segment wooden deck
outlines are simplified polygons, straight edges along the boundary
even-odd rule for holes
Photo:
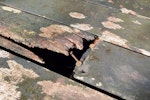
[[[74,76],[75,80],[79,80],[85,84],[88,84],[92,87],[106,94],[115,98],[119,98],[135,100],[142,100],[140,99],[148,100],[150,96],[150,69],[150,28],[150,1],[148,0],[101,0],[31,0],[0,0],[0,43],[1,49],[4,49],[14,54],[32,62],[38,64],[58,73],[68,77],[73,75],[73,70],[75,74]],[[75,63],[79,63],[77,62],[81,62],[81,66],[76,66]],[[73,55],[70,54],[73,52]]]

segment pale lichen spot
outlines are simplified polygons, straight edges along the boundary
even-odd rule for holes
[[[143,25],[137,20],[135,20],[133,21],[132,22],[139,25]]]
[[[71,24],[70,26],[84,31],[88,31],[93,29],[93,28],[90,24],[86,24],[82,23],[84,24],[76,23],[75,24]]]
[[[96,83],[97,88],[98,87],[101,87],[103,85],[101,84],[103,83],[100,82]]]
[[[6,51],[2,50],[0,50],[0,58],[10,58],[10,53]]]
[[[109,21],[118,23],[116,22],[124,22],[122,19],[111,16],[106,19]]]
[[[106,21],[102,22],[102,24],[105,28],[117,30],[115,29],[124,29],[124,28],[120,26],[120,25],[110,21]]]
[[[70,12],[69,14],[72,18],[81,19],[85,19],[87,17],[83,14],[78,12]]]
[[[21,13],[22,11],[17,9],[5,6],[2,6],[2,8],[3,10],[15,13]]]

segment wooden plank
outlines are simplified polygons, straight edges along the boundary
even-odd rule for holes
[[[49,1],[45,0],[46,1],[36,0],[12,0],[14,1],[8,0],[4,0],[0,2],[2,3],[0,4],[8,5],[12,6],[23,11],[30,13],[49,19],[54,20],[60,23],[64,23],[66,25],[74,27],[85,31],[90,32],[100,37],[100,39],[102,35],[103,40],[123,47],[145,55],[150,57],[150,45],[149,47],[150,41],[150,32],[149,28],[150,24],[150,19],[147,15],[147,17],[129,9],[124,8],[120,9],[115,9],[108,6],[102,5],[101,2],[97,2],[100,3],[101,4],[97,5],[94,3],[90,3],[92,2],[96,2],[96,1],[87,2],[86,0],[80,1],[82,0],[62,0],[64,1],[57,0],[53,0]],[[148,6],[140,6],[143,7],[143,10],[146,9],[145,11],[149,11],[147,7]],[[121,39],[121,41],[115,41],[119,39]],[[76,5],[77,6],[72,6],[72,4]],[[142,1],[145,2],[147,1]]]

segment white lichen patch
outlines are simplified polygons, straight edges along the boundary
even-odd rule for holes
[[[114,44],[125,47],[125,48],[129,48],[128,44],[127,46],[128,41],[127,40],[122,38],[118,36],[113,33],[110,33],[112,32],[105,30],[107,31],[103,31],[102,33],[102,37],[101,35],[100,39]]]
[[[84,77],[76,76],[74,77],[79,80],[84,80]]]
[[[130,10],[126,8],[122,8],[120,9],[122,13],[127,14],[134,15],[140,18],[145,19],[150,19],[150,17],[142,16],[144,15],[139,15],[139,14],[132,10]]]
[[[62,100],[78,100],[76,99],[81,100],[99,100],[100,98],[103,99],[107,100],[111,100],[113,99],[103,94],[88,88],[78,87],[80,86],[75,86],[67,84],[55,83],[51,81],[40,81],[42,82],[38,82],[37,85],[40,85],[42,88],[42,93],[47,95],[48,96],[52,97],[56,97]]]
[[[113,0],[108,0],[109,3],[114,3]]]
[[[120,26],[120,25],[110,21],[106,21],[102,22],[102,24],[105,28],[117,30],[115,29],[124,29],[124,28]]]
[[[21,65],[16,62],[17,61],[12,60],[8,60],[7,62],[10,69],[6,68],[0,68],[0,73],[1,77],[0,75],[0,80],[3,80],[6,76],[8,78],[11,84],[17,84],[23,81],[24,81],[25,78],[29,78],[33,79],[38,77],[40,76],[33,71],[28,69],[26,69]]]
[[[75,24],[71,24],[70,26],[84,31],[88,31],[93,29],[93,28],[90,24],[86,24],[82,23],[84,24],[76,23]]]
[[[124,22],[122,19],[111,16],[107,18],[108,21],[115,22],[115,23],[120,22]]]
[[[0,58],[10,58],[10,53],[6,51],[2,50],[0,50]]]
[[[96,78],[92,78],[90,79],[94,81],[95,79]]]
[[[133,21],[132,22],[139,25],[143,25],[137,20],[135,20]]]
[[[143,49],[137,49],[140,50],[141,53],[147,56],[150,56],[150,52]]]
[[[2,8],[3,10],[15,13],[21,13],[22,11],[17,9],[5,6],[2,6]]]
[[[98,87],[101,87],[103,85],[101,84],[103,83],[100,82],[96,83],[97,88]]]
[[[18,86],[13,85],[3,81],[2,83],[0,80],[0,100],[16,100],[20,99],[21,95],[21,92],[16,90],[18,87]]]
[[[83,14],[78,12],[70,12],[69,14],[72,18],[81,19],[85,19],[87,17]]]

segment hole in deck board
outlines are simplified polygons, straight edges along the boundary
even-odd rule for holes
[[[44,66],[45,67],[48,69],[60,74],[64,76],[69,77],[71,76],[76,65],[75,66],[76,61],[72,58],[74,57],[68,56],[66,56],[62,54],[51,51],[46,49],[34,48],[30,48],[30,50],[34,52],[37,55],[42,58],[45,63]],[[84,49],[82,50],[73,49],[70,51],[73,51],[74,55],[79,59],[81,58],[84,52],[88,49],[90,44],[94,42],[92,41],[84,41],[83,46],[84,44]]]
[[[69,56],[65,56],[64,54],[54,52],[46,49],[42,49],[37,47],[31,48],[21,43],[19,43],[11,39],[0,35],[2,37],[18,45],[19,45],[24,48],[29,50],[34,53],[42,59],[45,63],[46,64],[42,64],[38,62],[37,62],[31,58],[28,58],[22,55],[8,49],[5,49],[5,47],[3,47],[5,50],[11,53],[27,60],[31,61],[35,63],[43,66],[48,69],[60,74],[67,77],[71,77],[73,73],[73,71],[75,67],[76,61],[72,58],[74,57]],[[74,48],[75,49],[71,49],[72,52],[73,50],[74,55],[78,58],[76,59],[80,59],[85,52],[89,47],[90,44],[94,43],[95,40],[88,41],[84,39],[83,40],[83,48],[84,46],[83,50],[79,50]]]

